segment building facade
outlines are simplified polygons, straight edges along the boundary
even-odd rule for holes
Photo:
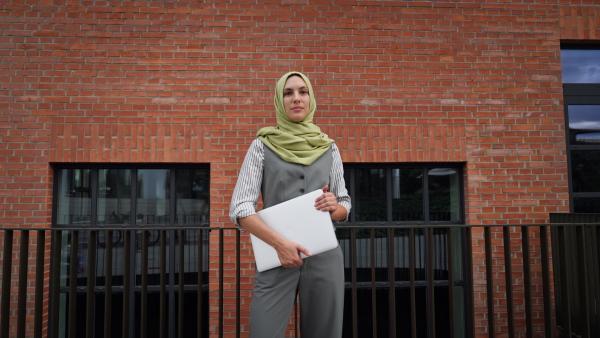
[[[92,210],[76,214],[66,195],[94,198],[96,223],[131,224],[134,215],[152,213],[152,217],[166,217],[151,224],[184,224],[232,227],[228,216],[230,199],[244,155],[259,128],[274,125],[273,90],[277,78],[293,69],[309,75],[316,93],[317,109],[314,120],[336,142],[356,188],[354,224],[363,212],[365,222],[382,220],[369,218],[365,200],[377,198],[360,189],[360,182],[375,182],[373,170],[388,170],[392,181],[395,169],[455,170],[455,179],[446,184],[455,191],[439,221],[475,225],[548,223],[550,213],[572,212],[574,193],[570,185],[570,168],[564,100],[561,48],[594,48],[600,41],[600,5],[596,0],[450,1],[136,1],[95,1],[21,0],[0,3],[0,108],[0,226],[7,228],[42,228],[93,222],[69,216],[91,215]],[[254,269],[248,235],[242,234],[242,310],[247,318]],[[128,187],[126,192],[111,191],[91,197],[75,179],[105,187]],[[484,258],[474,251],[476,285],[485,271]],[[382,221],[436,221],[432,213],[399,220],[392,215]],[[475,311],[485,312],[485,291],[475,294]],[[164,192],[191,195],[176,202]],[[211,274],[210,291],[218,289],[216,277]],[[472,244],[477,246],[483,235],[476,232]],[[134,190],[138,199],[122,202]],[[589,191],[593,210],[597,196]],[[186,180],[171,182],[173,175]]]

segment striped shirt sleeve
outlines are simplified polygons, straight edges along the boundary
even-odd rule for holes
[[[348,220],[348,216],[351,210],[351,199],[346,188],[345,184],[344,175],[344,171],[340,153],[335,143],[332,146],[332,153],[333,161],[331,170],[330,175],[330,191],[337,197],[338,203],[347,209],[347,213],[346,218],[343,222]]]
[[[242,165],[233,194],[230,206],[230,212],[229,216],[232,221],[240,230],[245,231],[238,223],[236,219],[247,217],[256,213],[256,208],[261,189],[262,184],[264,160],[264,150],[263,143],[257,139],[252,142]],[[333,193],[338,199],[338,203],[346,208],[349,214],[351,207],[351,200],[349,195],[345,186],[343,167],[340,154],[337,146],[333,143],[332,148],[333,163],[330,173],[330,178],[329,191]]]
[[[238,178],[233,194],[230,206],[230,218],[235,225],[243,231],[246,231],[238,224],[237,219],[247,217],[256,213],[256,208],[261,189],[263,172],[264,158],[264,150],[262,142],[256,138],[251,144],[243,163]]]

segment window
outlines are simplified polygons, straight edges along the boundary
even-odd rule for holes
[[[349,220],[353,223],[383,222],[387,223],[428,224],[440,223],[453,224],[463,222],[462,191],[462,166],[455,164],[449,166],[429,165],[378,165],[374,166],[358,165],[345,165],[346,183],[353,199],[353,208]]]
[[[179,225],[197,226],[208,224],[209,206],[209,169],[205,167],[192,168],[186,167],[151,167],[120,166],[104,167],[99,165],[95,167],[81,167],[59,166],[56,171],[56,198],[55,225],[61,227],[101,226]]]
[[[61,229],[56,232],[61,253],[58,282],[61,295],[51,301],[59,303],[58,324],[62,333],[71,323],[67,312],[70,305],[81,302],[103,306],[106,296],[104,287],[111,286],[110,311],[117,318],[127,317],[130,324],[139,319],[144,311],[148,319],[150,332],[160,332],[160,323],[154,320],[163,308],[177,316],[179,313],[184,322],[195,322],[201,314],[208,314],[209,227],[205,227],[209,221],[209,169],[207,165],[186,166],[180,165],[162,165],[154,166],[99,164],[87,165],[55,164],[53,226]],[[111,332],[104,332],[104,327],[97,325],[93,328],[95,336],[120,335],[123,328],[119,321],[114,321]],[[84,336],[88,328],[83,319],[75,322],[75,336]],[[139,336],[140,327],[131,324],[128,336]],[[103,320],[103,312],[95,307],[96,321]],[[163,307],[163,291],[169,294],[170,301]],[[89,286],[93,286],[94,302],[89,302]],[[197,326],[194,324],[185,329],[194,335]],[[73,282],[77,287],[73,302],[71,287]],[[208,325],[204,325],[202,334],[208,336]],[[198,307],[198,295],[202,292],[202,304]],[[183,300],[181,305],[175,302],[180,294]],[[130,290],[130,297],[124,297],[125,290]],[[85,309],[78,309],[83,312],[79,316],[85,317]],[[125,314],[124,303],[129,308]]]
[[[600,202],[600,85],[600,47],[578,46],[564,46],[561,51],[565,110],[565,120],[568,127],[566,144],[568,150],[571,211],[575,213],[598,213]]]
[[[414,324],[419,336],[427,336],[431,329],[441,335],[442,328],[455,327],[457,332],[465,332],[467,326],[466,307],[462,302],[449,303],[451,275],[456,299],[467,300],[465,275],[464,253],[465,233],[463,227],[452,227],[453,224],[464,224],[463,199],[463,163],[357,164],[344,164],[346,185],[352,198],[352,209],[347,224],[337,227],[336,234],[345,257],[346,299],[353,299],[345,304],[345,313],[352,313],[351,303],[355,302],[360,323],[356,323],[360,336],[372,336],[374,330],[381,336],[387,336],[389,327],[385,315],[393,307],[397,316],[396,325],[409,331]],[[431,310],[435,312],[436,327],[428,327],[426,318]],[[433,308],[427,306],[429,289],[435,294]],[[344,321],[345,332],[352,332],[352,320]],[[377,311],[379,322],[372,322],[372,311]],[[411,278],[414,278],[415,294],[411,294]],[[414,261],[410,262],[411,235]],[[415,309],[410,308],[411,297],[415,297]],[[416,321],[411,320],[410,311],[416,311]],[[454,313],[454,322],[450,323],[448,312]],[[433,256],[431,260],[427,259],[430,252]]]

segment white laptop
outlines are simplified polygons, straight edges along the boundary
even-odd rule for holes
[[[316,199],[324,192],[319,189],[314,191],[257,212],[258,216],[271,228],[280,235],[305,247],[314,255],[336,248],[338,243],[329,212],[318,211],[314,206]],[[259,272],[281,266],[276,250],[252,234],[251,239],[257,268]],[[301,254],[302,259],[307,257]]]

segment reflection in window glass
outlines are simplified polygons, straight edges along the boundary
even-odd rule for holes
[[[129,224],[131,219],[130,215],[131,211],[131,171],[126,169],[100,169],[98,172],[98,224]]]
[[[424,219],[423,214],[423,169],[392,169],[392,215],[393,221],[421,221]]]
[[[137,177],[136,223],[147,224],[169,224],[169,207],[170,185],[170,177],[168,169],[139,169]]]
[[[354,168],[348,166],[345,170],[345,178],[351,189],[353,205],[351,221],[356,222],[457,222],[462,220],[462,187],[461,172],[458,167],[438,168],[426,166],[405,167],[369,168],[362,167]]]
[[[356,190],[355,205],[355,212],[356,222],[387,221],[386,194],[386,178],[384,169],[356,169],[355,174]]]
[[[181,169],[177,170],[176,177],[176,223],[181,224],[199,224],[208,222],[209,204],[209,169]]]
[[[561,54],[563,83],[600,83],[600,50],[578,50],[562,49]]]
[[[436,168],[428,171],[429,195],[429,207],[430,221],[456,221],[460,219],[459,210],[460,206],[459,195],[459,180],[457,170],[450,168]]]
[[[572,178],[573,192],[600,192],[600,150],[572,150],[571,153]]]
[[[80,224],[90,224],[91,220],[91,173],[89,169],[63,169],[58,171],[58,175],[57,224],[71,224],[75,225]]]
[[[568,112],[569,134],[571,145],[600,145],[600,105],[568,105]]]

